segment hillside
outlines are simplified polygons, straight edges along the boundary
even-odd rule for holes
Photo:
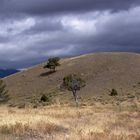
[[[58,101],[63,103],[65,101],[72,100],[72,96],[69,92],[60,90],[60,85],[64,76],[68,74],[73,73],[80,74],[86,82],[86,87],[82,89],[82,90],[78,92],[79,97],[84,100],[84,99],[91,100],[95,96],[99,96],[108,95],[110,90],[113,88],[117,89],[118,93],[122,95],[136,94],[140,94],[140,83],[139,85],[140,79],[140,54],[130,53],[96,53],[94,54],[90,54],[79,56],[80,57],[69,58],[61,60],[61,66],[58,68],[56,73],[50,74],[46,73],[50,70],[43,69],[43,64],[38,65],[27,70],[8,77],[4,78],[4,80],[7,85],[8,90],[11,97],[11,102],[18,102],[16,101],[26,102],[30,101],[34,96],[39,97],[43,94],[52,94]]]

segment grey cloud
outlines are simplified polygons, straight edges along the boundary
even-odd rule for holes
[[[9,37],[5,37],[1,35],[0,36],[0,43],[4,43],[10,40],[10,38]]]
[[[36,21],[35,25],[33,26],[29,29],[24,32],[28,34],[33,34],[45,32],[50,32],[62,30],[63,28],[61,23],[60,20],[56,20],[55,18],[57,17],[49,17],[45,18],[37,18]]]
[[[74,0],[68,0],[70,1],[62,0],[57,0],[57,2],[52,0],[31,0],[27,2],[22,0],[2,0],[0,7],[0,68],[22,68],[26,67],[45,61],[48,57],[53,56],[58,56],[62,57],[69,56],[73,56],[85,53],[105,51],[125,51],[136,52],[140,53],[140,42],[139,38],[140,34],[140,21],[139,17],[140,9],[139,0]]]
[[[140,4],[140,1],[138,0],[59,0],[55,1],[51,0],[19,0],[4,0],[1,2],[0,11],[2,13],[18,13],[31,14],[35,15],[48,14],[62,12],[74,12],[99,10],[106,10],[111,9],[109,10],[116,11],[121,10],[128,9],[133,6]]]

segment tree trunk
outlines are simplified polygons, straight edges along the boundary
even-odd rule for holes
[[[56,67],[54,67],[54,72],[56,72]]]
[[[52,73],[56,72],[56,67],[53,67],[52,69]]]
[[[72,90],[74,98],[76,103],[77,108],[78,106],[78,101],[76,93],[75,89],[73,92]]]

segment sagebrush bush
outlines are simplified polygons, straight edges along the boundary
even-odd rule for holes
[[[43,94],[40,99],[41,102],[50,102],[50,97]]]
[[[116,89],[112,89],[110,95],[113,96],[117,96],[118,94],[117,90]]]

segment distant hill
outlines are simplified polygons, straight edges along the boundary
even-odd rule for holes
[[[6,82],[9,92],[13,100],[17,101],[27,101],[34,97],[39,97],[43,94],[54,94],[55,97],[59,98],[60,101],[73,99],[70,92],[60,90],[60,86],[62,82],[63,77],[71,73],[75,73],[80,75],[86,82],[86,87],[82,89],[82,90],[78,92],[78,96],[83,98],[91,99],[95,96],[101,96],[109,94],[109,90],[113,88],[117,89],[120,94],[127,94],[140,93],[140,58],[140,54],[132,53],[96,53],[94,54],[89,54],[71,58],[61,59],[61,67],[57,68],[57,72],[50,74],[47,73],[49,70],[43,68],[43,64],[38,65],[27,70],[16,74],[9,77],[4,78],[5,83]]]
[[[13,69],[0,69],[0,78],[3,78],[12,74],[14,74],[18,72],[19,72],[19,70]]]

